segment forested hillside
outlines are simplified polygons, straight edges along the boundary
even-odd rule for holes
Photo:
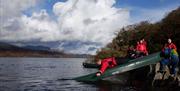
[[[113,55],[112,54],[116,56],[125,56],[127,52],[128,47],[131,47],[136,45],[137,41],[138,41],[143,38],[147,41],[147,45],[149,53],[153,53],[161,50],[164,45],[167,41],[168,38],[171,38],[173,42],[174,43],[175,43],[178,49],[179,54],[180,52],[180,7],[179,7],[175,10],[174,10],[168,14],[160,21],[156,23],[149,23],[148,21],[144,21],[137,24],[131,25],[128,26],[121,29],[120,30],[117,34],[116,32],[116,36],[111,43],[110,43],[104,48],[102,48],[102,50],[97,52],[97,55],[101,57],[105,57]],[[108,49],[109,50],[104,50],[104,49]]]

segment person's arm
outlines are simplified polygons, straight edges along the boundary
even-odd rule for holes
[[[146,46],[144,52],[147,56],[148,54],[148,52]]]
[[[175,44],[172,44],[172,48],[176,50],[177,52],[177,48]]]
[[[99,73],[98,71],[96,75],[99,76],[105,72],[108,67],[111,68],[117,65],[116,61],[114,57],[110,58],[109,58],[102,60],[101,67],[99,71]]]
[[[104,73],[107,68],[108,68],[109,64],[107,60],[106,60],[103,62],[102,63],[100,70],[101,73]]]
[[[139,49],[139,45],[136,46],[136,51],[140,50]]]
[[[165,48],[169,48],[169,45],[168,44],[164,44],[164,45],[161,51],[164,52]]]
[[[101,66],[99,72],[96,73],[96,76],[99,76],[104,73],[107,68],[108,68],[109,64],[107,60],[103,60],[101,64]]]

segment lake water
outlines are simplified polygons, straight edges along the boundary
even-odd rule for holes
[[[88,74],[97,71],[96,69],[91,69],[83,68],[82,63],[86,59],[80,58],[0,58],[0,91],[136,91],[135,88],[128,86],[123,86],[119,84],[93,84],[89,84],[72,80],[63,80]]]

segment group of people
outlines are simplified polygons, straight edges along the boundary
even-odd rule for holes
[[[143,39],[139,41],[138,40],[135,48],[133,47],[129,47],[127,52],[127,56],[128,58],[132,58],[132,59],[144,56],[148,55],[147,46],[147,42]]]
[[[166,43],[162,50],[160,54],[161,58],[162,56],[163,58],[160,62],[160,72],[164,72],[164,69],[166,65],[168,65],[170,69],[170,73],[174,75],[176,72],[176,67],[178,66],[179,58],[177,51],[177,47],[176,46],[172,41],[171,39],[168,39],[168,43]],[[110,58],[101,59],[97,59],[97,64],[101,65],[99,70],[96,74],[96,76],[100,76],[104,73],[107,68],[112,68],[118,65],[125,63],[126,59],[121,57],[122,58],[118,57],[108,57]],[[139,41],[138,40],[136,47],[137,48],[134,48],[128,49],[128,52],[129,56],[127,57],[134,58],[132,59],[148,55],[147,46],[147,42],[143,39]]]
[[[117,57],[108,57],[110,58],[101,59],[97,59],[97,64],[100,65],[101,65],[99,72],[96,73],[96,76],[99,76],[104,73],[107,68],[112,68],[118,65],[125,63],[127,58]],[[138,40],[136,47],[137,48],[134,48],[128,49],[128,55],[129,55],[128,57],[133,59],[136,58],[141,57],[147,55],[148,55],[147,46],[147,42],[143,39],[139,41]]]

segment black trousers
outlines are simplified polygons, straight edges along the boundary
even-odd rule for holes
[[[122,57],[115,57],[115,58],[117,65],[123,64],[127,62],[128,60],[128,58]]]

